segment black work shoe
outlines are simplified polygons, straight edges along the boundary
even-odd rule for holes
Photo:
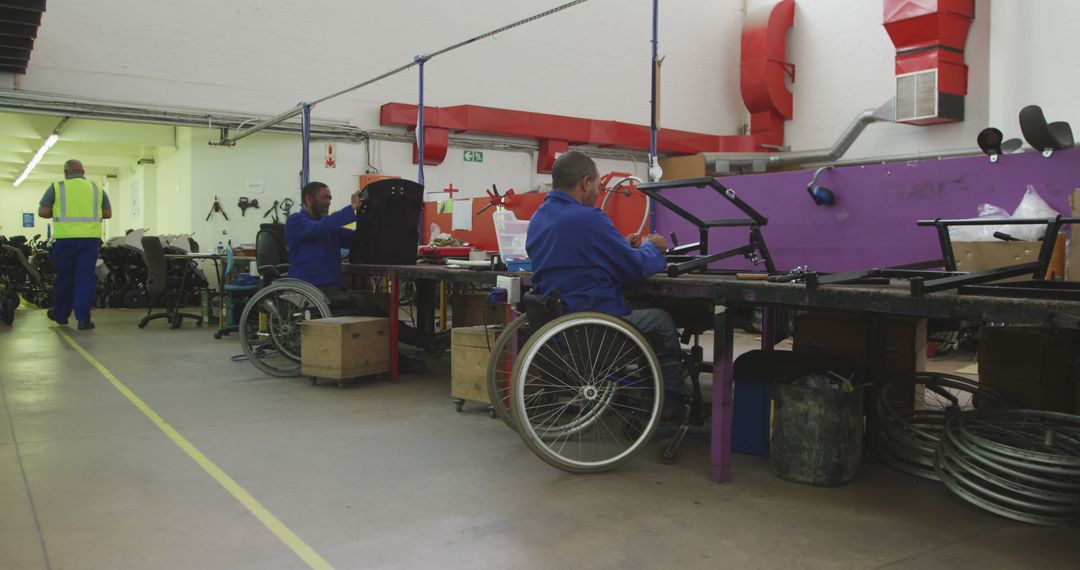
[[[54,313],[52,309],[47,309],[47,318],[50,320],[55,322],[60,325],[67,325],[69,320],[65,320],[61,321],[56,319]]]
[[[87,321],[83,322],[79,322],[77,325],[78,330],[91,330],[95,328],[95,324],[91,321]]]

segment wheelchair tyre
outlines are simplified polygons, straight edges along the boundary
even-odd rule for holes
[[[12,325],[14,320],[16,309],[19,303],[19,300],[17,296],[13,298],[9,296],[5,295],[0,297],[0,322],[6,325]]]
[[[279,377],[294,377],[300,375],[301,345],[301,324],[304,320],[331,317],[328,298],[317,288],[301,280],[284,278],[257,292],[245,306],[240,319],[239,332],[243,349],[251,363],[266,374]]]
[[[488,393],[492,401],[492,407],[494,414],[513,430],[518,430],[517,426],[512,417],[510,381],[512,374],[515,357],[519,352],[527,339],[528,331],[528,320],[527,315],[522,314],[505,327],[496,340],[488,359],[486,376]]]
[[[553,466],[572,473],[595,473],[612,469],[633,457],[652,437],[660,418],[664,392],[660,364],[648,342],[638,330],[621,319],[603,313],[585,312],[561,316],[535,332],[522,348],[514,364],[511,379],[511,415],[525,444],[543,460]],[[629,423],[637,429],[624,430]]]

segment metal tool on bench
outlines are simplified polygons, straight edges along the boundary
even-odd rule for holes
[[[1062,226],[1069,224],[1080,224],[1080,218],[1059,216],[1051,218],[1027,218],[1002,220],[952,219],[919,220],[918,226],[934,227],[937,231],[942,254],[942,258],[897,266],[834,274],[809,274],[806,279],[807,288],[812,290],[824,285],[851,284],[875,285],[888,284],[890,279],[909,279],[911,295],[917,297],[940,291],[955,290],[959,293],[1006,297],[1066,300],[1080,300],[1080,283],[1046,280],[1051,258]],[[1046,230],[1038,257],[1035,261],[975,272],[958,272],[948,227],[957,226],[1002,225],[1046,224]],[[1030,280],[995,283],[999,280],[1030,274]]]
[[[739,198],[734,191],[724,186],[712,177],[644,183],[637,185],[637,189],[699,229],[699,242],[682,245],[675,245],[666,252],[668,262],[667,275],[673,277],[692,272],[730,275],[742,270],[710,269],[708,265],[721,260],[741,255],[755,265],[764,264],[768,273],[775,273],[776,269],[761,232],[761,227],[767,225],[768,219]],[[662,195],[663,190],[688,187],[711,188],[746,215],[746,218],[734,218],[703,220]],[[749,237],[747,245],[712,254],[708,253],[708,239],[710,229],[718,227],[749,227]],[[699,255],[689,255],[695,251]]]

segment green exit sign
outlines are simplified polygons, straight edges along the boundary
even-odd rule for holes
[[[465,150],[463,156],[464,162],[468,162],[483,163],[483,152],[474,150]]]

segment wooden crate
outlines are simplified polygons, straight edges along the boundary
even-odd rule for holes
[[[301,371],[302,375],[341,380],[389,371],[389,318],[351,316],[309,320],[302,322]]]
[[[455,293],[451,299],[451,320],[454,328],[499,324],[506,322],[506,304],[488,301],[488,293]]]
[[[490,350],[502,330],[502,325],[492,326],[458,327],[452,329],[452,365],[451,398],[480,402],[491,404],[491,399],[487,389],[486,371]]]

